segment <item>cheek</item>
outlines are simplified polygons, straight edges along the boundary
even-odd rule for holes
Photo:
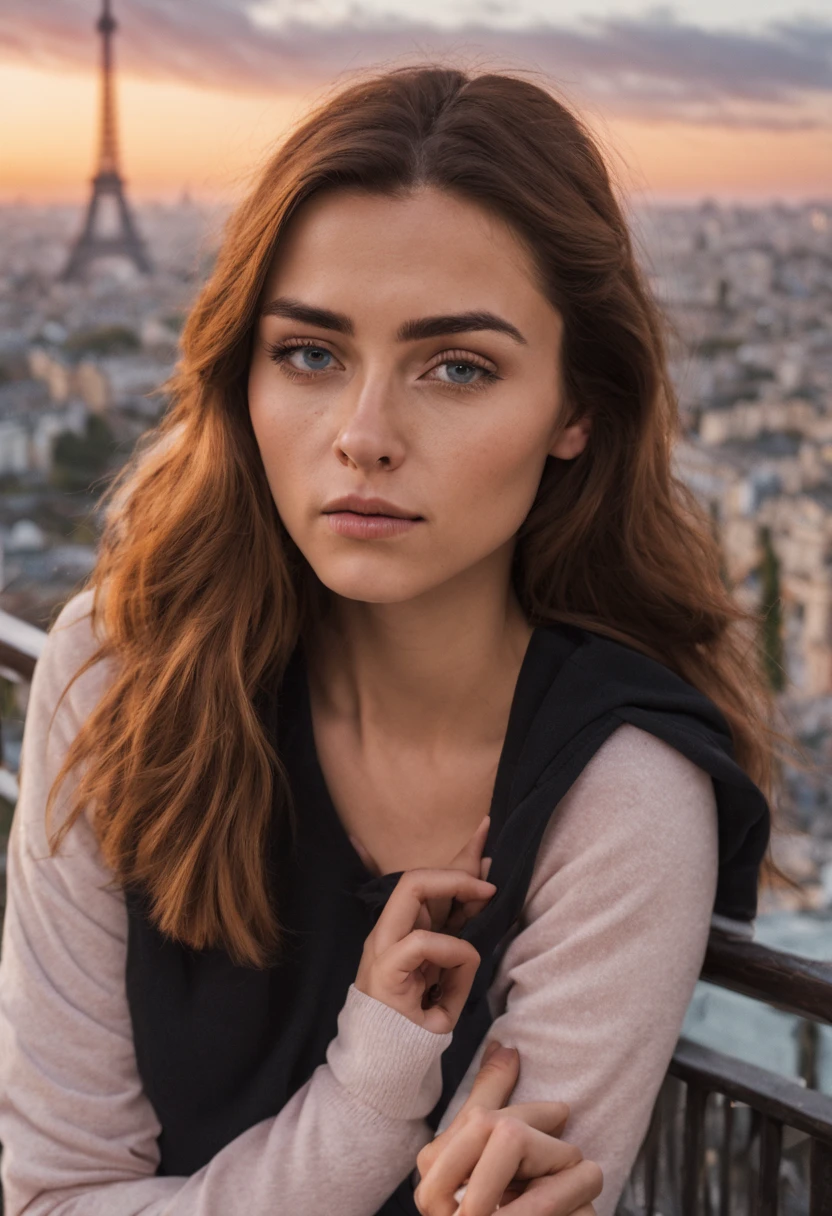
[[[458,507],[457,517],[477,521],[478,530],[495,530],[510,535],[519,527],[531,506],[538,488],[547,454],[548,431],[540,426],[540,415],[519,416],[515,415],[507,424],[503,422],[482,432],[472,427],[467,438],[446,452],[445,482],[450,507]]]
[[[290,509],[297,496],[297,490],[308,481],[310,468],[321,442],[320,427],[315,425],[319,415],[318,411],[293,409],[264,379],[253,372],[249,381],[248,399],[250,419],[265,471],[279,510]]]

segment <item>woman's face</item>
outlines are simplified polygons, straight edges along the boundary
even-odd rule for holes
[[[436,189],[424,189],[400,200],[348,190],[310,198],[285,229],[263,293],[248,387],[251,420],[275,503],[285,527],[322,582],[342,597],[374,603],[396,603],[424,594],[486,562],[502,569],[535,496],[548,453],[570,459],[586,444],[587,426],[578,423],[555,437],[561,407],[560,316],[536,286],[530,257],[509,227],[474,205]],[[383,504],[336,501],[349,496],[380,499],[410,520],[391,520]]]

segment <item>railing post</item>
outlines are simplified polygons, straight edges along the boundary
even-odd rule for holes
[[[708,1090],[688,1080],[684,1118],[684,1139],[682,1184],[683,1188],[682,1201],[682,1216],[697,1216],[702,1170],[704,1143],[704,1121]]]
[[[754,1208],[755,1216],[777,1216],[779,1208],[778,1200],[779,1194],[779,1180],[782,1134],[782,1123],[772,1118],[762,1116],[759,1134],[760,1164],[756,1203]]]
[[[733,1128],[734,1116],[734,1102],[725,1095],[723,1102],[723,1124],[722,1149],[720,1163],[720,1197],[719,1216],[730,1216],[731,1204]]]
[[[809,1216],[832,1216],[832,1145],[814,1138],[811,1145],[810,1162],[810,1199]]]

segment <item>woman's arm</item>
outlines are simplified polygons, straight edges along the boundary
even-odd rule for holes
[[[506,949],[488,996],[495,1020],[487,1037],[520,1050],[520,1075],[510,1103],[550,1100],[566,1101],[572,1111],[562,1136],[603,1168],[604,1190],[594,1205],[598,1216],[611,1216],[646,1130],[653,1104],[669,1063],[704,957],[716,885],[718,853],[715,795],[710,777],[670,746],[632,725],[622,725],[603,746],[556,809],[542,839],[519,930]],[[471,1088],[482,1055],[479,1050],[438,1126],[439,1133],[451,1123]]]
[[[86,591],[69,602],[55,624],[35,672],[24,729],[20,797],[13,822],[8,859],[8,902],[0,962],[0,1141],[3,1145],[2,1174],[7,1216],[200,1216],[223,1216],[240,1210],[252,1215],[371,1216],[412,1168],[418,1151],[432,1136],[425,1118],[441,1092],[441,1055],[452,1035],[433,1033],[352,986],[338,1021],[338,1035],[328,1047],[327,1059],[275,1117],[266,1119],[241,1134],[192,1177],[157,1177],[159,1124],[138,1078],[124,981],[127,917],[121,890],[105,888],[110,879],[88,819],[80,816],[54,858],[49,858],[44,823],[45,796],[69,742],[102,691],[106,664],[98,664],[77,681],[59,708],[47,740],[49,718],[65,683],[94,647],[88,621],[81,615],[92,599]],[[59,822],[74,785],[71,776],[61,789],[55,823]]]

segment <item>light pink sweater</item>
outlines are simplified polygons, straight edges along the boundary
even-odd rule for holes
[[[156,1177],[158,1121],[137,1073],[125,988],[126,912],[120,889],[104,889],[110,877],[86,817],[76,823],[57,856],[49,859],[44,826],[45,797],[66,749],[106,684],[109,663],[99,663],[75,683],[46,732],[60,692],[95,644],[87,615],[93,594],[86,590],[68,602],[50,633],[34,674],[23,737],[20,797],[13,823],[8,860],[8,904],[0,960],[0,1136],[6,1216],[332,1216],[371,1216],[414,1166],[416,1155],[433,1134],[425,1119],[441,1092],[441,1056],[452,1036],[433,1034],[351,985],[324,1062],[278,1113],[243,1132],[192,1177]],[[716,886],[717,848],[715,801],[711,778],[670,746],[630,725],[623,725],[605,743],[555,810],[541,844],[522,917],[489,992],[494,1037],[520,1050],[520,1075],[510,1102],[565,1099],[572,1111],[564,1136],[601,1165],[606,1179],[597,1216],[611,1216],[643,1136],[702,963]],[[478,1070],[481,1048],[439,1125],[443,1131],[456,1115]],[[58,822],[74,783],[68,779],[57,806]]]

